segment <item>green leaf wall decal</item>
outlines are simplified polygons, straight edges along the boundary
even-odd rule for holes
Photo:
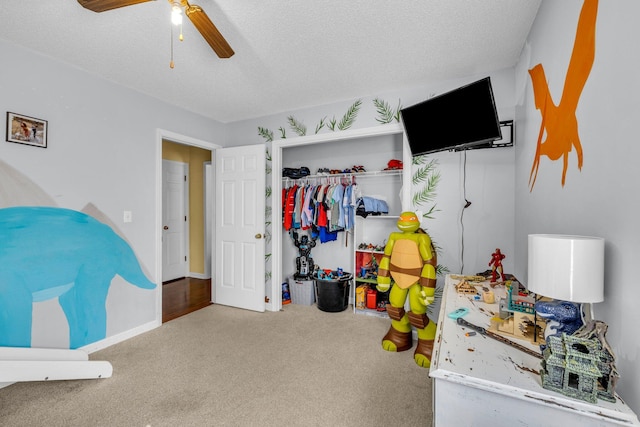
[[[390,106],[387,102],[382,100],[376,97],[373,101],[375,107],[378,114],[378,118],[377,116],[375,120],[382,124],[387,124],[392,122],[394,118],[394,113]]]
[[[307,131],[307,129],[305,125],[301,122],[297,120],[293,116],[289,116],[287,119],[291,128],[297,135],[301,136],[305,136]]]
[[[266,128],[260,127],[258,127],[258,134],[264,138],[265,138],[266,141],[269,142],[273,141],[273,132]]]
[[[398,102],[398,107],[397,105],[396,111],[394,115],[396,122],[400,122],[401,116],[401,111],[402,107],[400,99]]]
[[[316,135],[325,125],[326,116],[323,118],[322,118],[316,127],[315,132]]]
[[[425,186],[414,194],[413,199],[413,203],[418,206],[433,202],[436,196],[435,190],[440,179],[440,173],[434,173],[429,175]]]
[[[436,170],[437,162],[435,159],[431,159],[425,166],[419,168],[414,174],[412,178],[412,182],[414,186],[419,184],[423,182],[428,179],[430,175],[434,174],[439,176],[439,174]]]
[[[338,130],[345,130],[351,127],[357,117],[357,115],[361,106],[362,102],[359,98],[357,101],[355,101],[342,118],[338,125]]]

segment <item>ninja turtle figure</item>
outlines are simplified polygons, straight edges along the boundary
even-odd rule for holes
[[[412,347],[412,326],[417,329],[418,343],[414,355],[414,360],[419,366],[427,368],[430,366],[433,343],[437,325],[426,316],[427,306],[433,302],[435,293],[437,257],[429,235],[420,228],[420,220],[414,212],[403,212],[397,222],[397,228],[401,231],[391,233],[384,250],[384,255],[378,268],[377,289],[383,293],[391,288],[387,310],[388,314],[391,319],[391,327],[382,340],[382,349],[393,352],[406,351]],[[409,298],[410,312],[405,312],[404,307],[407,297]],[[393,278],[394,285],[390,286]]]

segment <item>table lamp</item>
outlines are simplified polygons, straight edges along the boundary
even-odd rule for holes
[[[558,300],[569,301],[582,304],[588,303],[590,307],[589,314],[593,320],[593,312],[592,303],[603,302],[604,274],[604,239],[598,237],[567,235],[541,234],[530,234],[528,238],[528,290],[537,294]]]
[[[543,360],[540,375],[542,387],[579,399],[596,404],[598,398],[612,402],[616,402],[615,387],[619,376],[615,364],[615,356],[605,337],[608,325],[594,319],[592,303],[603,302],[604,274],[604,239],[596,237],[567,235],[533,234],[528,236],[528,289],[538,295],[579,304],[582,308],[581,315],[584,326],[569,336],[553,334],[545,337],[548,345],[543,352]],[[589,304],[589,312],[585,314],[584,305]]]

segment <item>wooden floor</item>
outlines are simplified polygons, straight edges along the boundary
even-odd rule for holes
[[[174,319],[205,307],[211,304],[211,279],[182,278],[164,283],[162,291],[162,322],[164,323]]]

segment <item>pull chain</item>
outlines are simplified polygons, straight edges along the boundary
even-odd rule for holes
[[[173,51],[173,25],[171,25],[171,29],[170,46],[170,63],[169,65],[172,70],[174,68]]]
[[[171,25],[170,50],[170,63],[169,65],[172,70],[174,67],[174,44],[173,40],[174,38],[173,29],[173,25]],[[181,43],[184,39],[183,34],[183,28],[182,23],[179,24],[180,30],[180,32],[178,38]]]

